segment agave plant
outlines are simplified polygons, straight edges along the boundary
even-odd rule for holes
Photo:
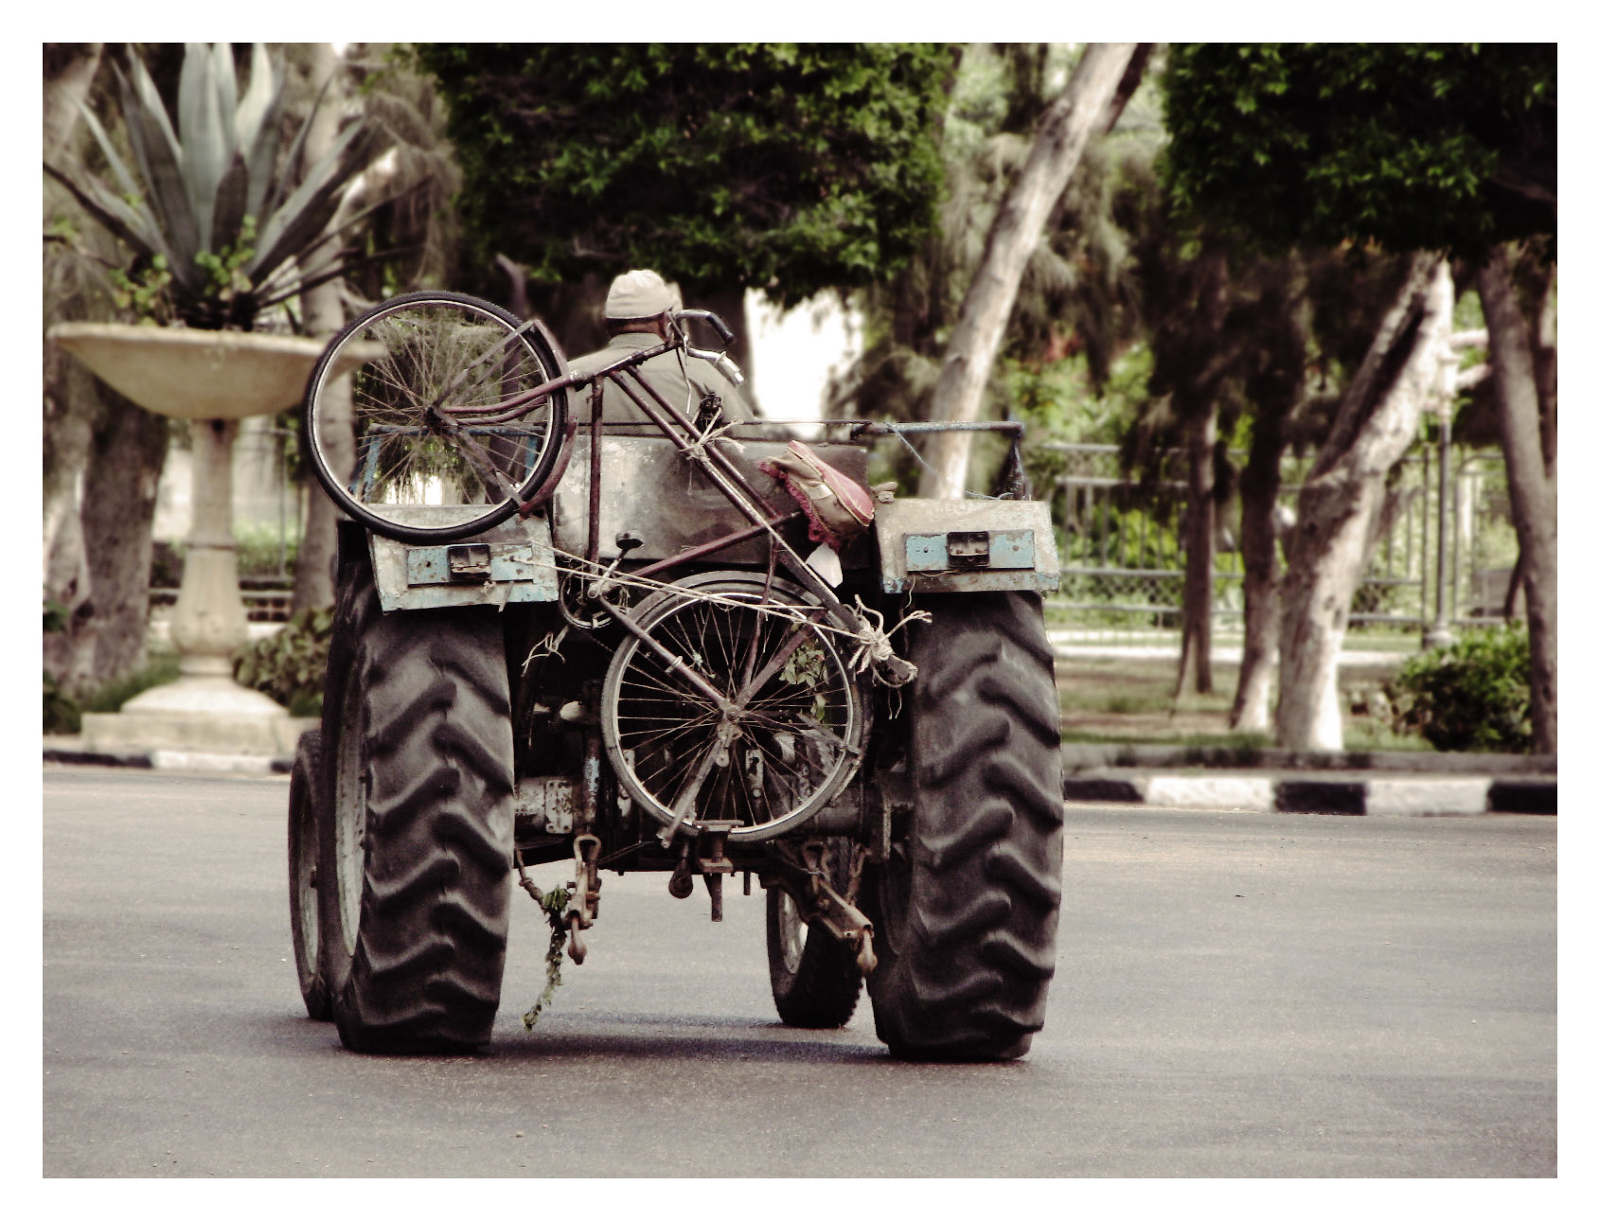
[[[96,116],[85,106],[82,111],[107,163],[116,187],[90,174],[43,166],[92,215],[135,253],[146,292],[169,303],[180,322],[199,329],[251,329],[258,313],[344,271],[348,262],[336,239],[361,217],[346,218],[330,229],[349,183],[376,158],[378,142],[363,122],[345,127],[326,154],[294,184],[288,170],[279,172],[285,77],[261,44],[254,45],[247,87],[240,95],[229,45],[188,44],[180,77],[176,126],[172,121],[143,62],[131,52],[128,76],[115,68],[120,109],[133,164],[128,166]],[[301,161],[315,106],[280,165],[292,168]]]

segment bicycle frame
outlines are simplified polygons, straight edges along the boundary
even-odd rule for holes
[[[505,381],[563,367],[559,347],[538,320],[522,323],[484,303],[442,295],[436,303],[492,317],[499,338],[486,346],[464,346],[443,390],[434,382],[391,427],[379,410],[356,466],[355,485],[382,487],[381,450],[452,449],[456,483],[469,499],[487,492],[496,523],[516,510],[524,520],[551,504],[528,529],[553,567],[546,597],[569,628],[611,652],[598,708],[605,748],[624,783],[664,827],[662,843],[670,846],[689,818],[697,829],[717,821],[723,802],[737,800],[753,840],[770,836],[796,815],[808,818],[840,791],[862,759],[864,725],[871,720],[864,671],[887,687],[903,686],[918,672],[894,648],[877,597],[863,589],[866,602],[834,571],[825,577],[802,540],[806,513],[785,502],[750,470],[754,457],[727,437],[732,427],[697,398],[684,358],[705,360],[742,382],[722,352],[694,347],[684,319],[697,315],[731,339],[714,314],[680,315],[662,334],[583,373],[567,371],[525,390]],[[629,533],[633,501],[602,495],[603,476],[619,477],[601,451],[607,428],[602,399],[607,388],[630,405],[628,433],[642,429],[658,439],[636,453],[613,442],[604,450],[684,491],[695,508],[646,530],[655,547],[628,561],[643,540]],[[940,430],[947,426],[834,421],[852,428],[847,440]],[[556,500],[581,428],[587,430],[587,482],[571,481]],[[644,374],[647,363],[675,356],[685,379],[668,390]],[[1013,471],[1020,475],[1019,424],[957,426],[1009,433]],[[434,537],[461,539],[490,520],[487,515]],[[602,523],[618,512],[616,548],[601,546]],[[567,391],[589,390],[588,420]],[[372,311],[380,321],[412,299]],[[522,364],[524,346],[535,352],[537,366]],[[400,379],[378,383],[404,391],[406,365]],[[340,481],[362,503],[370,493]],[[486,386],[501,388],[486,403],[478,397]],[[359,320],[340,341],[363,334]],[[421,484],[405,494],[433,495]]]
[[[468,430],[492,428],[515,420],[557,391],[590,388],[590,458],[588,539],[583,562],[591,575],[599,571],[600,440],[604,433],[600,393],[606,383],[616,386],[678,451],[700,467],[750,526],[651,565],[633,576],[653,576],[689,562],[702,560],[740,542],[766,534],[778,563],[851,635],[865,639],[876,630],[844,603],[785,538],[779,528],[796,520],[797,512],[782,512],[770,504],[717,446],[714,438],[700,434],[681,409],[656,391],[638,371],[641,364],[675,350],[716,363],[723,355],[689,346],[686,332],[675,328],[675,335],[587,374],[565,374],[496,404],[474,407],[436,406],[436,412],[454,438],[481,455]],[[605,596],[608,591],[597,581],[588,594],[603,604],[606,613],[671,666],[678,660],[647,635],[624,609]],[[525,516],[549,499],[565,470],[564,459],[540,488],[534,490],[518,509]],[[894,686],[909,680],[915,671],[893,655],[886,659],[883,677]],[[694,676],[689,681],[724,712],[727,699]],[[563,443],[570,455],[570,439],[582,425],[573,420]],[[686,316],[705,316],[727,334],[715,316],[702,311]]]

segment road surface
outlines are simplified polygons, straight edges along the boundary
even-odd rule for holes
[[[362,1057],[342,1051],[332,1026],[305,1018],[290,961],[284,856],[286,780],[46,766],[43,778],[43,1174],[51,1176],[845,1176],[1229,1177],[1550,1176],[1556,1171],[1556,831],[1554,818],[1375,819],[1069,807],[1060,952],[1048,1022],[1025,1061],[1004,1065],[915,1066],[889,1060],[874,1036],[867,999],[841,1032],[793,1031],[778,1024],[766,990],[761,898],[730,888],[725,922],[710,924],[703,890],[676,902],[661,875],[608,876],[587,964],[573,968],[532,1034],[520,1020],[541,990],[544,924],[518,893],[510,962],[491,1054],[445,1059]]]

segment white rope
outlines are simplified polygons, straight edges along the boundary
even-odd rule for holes
[[[856,611],[863,628],[856,632],[826,619],[816,619],[814,606],[774,600],[756,601],[649,578],[640,578],[617,570],[607,578],[607,585],[641,591],[647,595],[668,589],[686,601],[695,601],[733,609],[754,609],[797,625],[809,625],[815,629],[856,643],[848,665],[858,674],[868,667],[878,665],[896,656],[890,637],[911,622],[929,621],[933,617],[925,610],[910,611],[891,628],[884,630],[882,613],[866,606],[857,594],[855,598]],[[578,567],[580,580],[584,575],[581,569],[589,569],[602,576],[605,570],[599,562],[592,563],[579,555],[552,546],[552,553]],[[552,563],[546,566],[559,572],[561,567]]]
[[[920,452],[910,441],[906,435],[891,422],[884,421],[883,425],[910,453],[915,462],[926,472],[937,477],[939,473],[928,463]],[[962,490],[961,499],[997,500],[1001,498],[966,490]]]
[[[855,596],[856,609],[864,624],[863,631],[856,637],[860,643],[850,659],[850,667],[856,674],[896,657],[890,637],[909,623],[931,621],[932,615],[924,610],[911,611],[892,628],[885,631],[883,627],[884,617],[881,612],[866,606],[859,595]]]
[[[724,421],[721,425],[709,424],[705,432],[694,434],[694,440],[690,441],[682,452],[690,459],[704,463],[708,461],[707,450],[709,446],[725,441],[736,453],[744,452],[744,445],[729,434],[737,426],[736,422]]]
[[[562,659],[561,646],[569,629],[564,625],[559,630],[548,632],[540,641],[535,644],[522,664],[521,672],[525,677],[533,662],[554,656]]]

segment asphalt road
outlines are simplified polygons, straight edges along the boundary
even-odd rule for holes
[[[331,1026],[304,1018],[290,961],[284,857],[285,780],[46,767],[43,776],[43,1172],[47,1177],[318,1176],[1521,1177],[1556,1173],[1556,827],[1554,818],[1375,819],[1070,808],[1060,957],[1048,1024],[1025,1061],[1001,1066],[914,1066],[889,1060],[874,1037],[867,1000],[842,1032],[796,1032],[777,1024],[766,986],[761,899],[730,888],[725,922],[710,924],[703,892],[676,902],[659,875],[608,876],[588,963],[575,969],[532,1034],[519,1018],[542,989],[543,922],[520,894],[494,1051],[480,1058],[370,1058],[344,1053]]]

